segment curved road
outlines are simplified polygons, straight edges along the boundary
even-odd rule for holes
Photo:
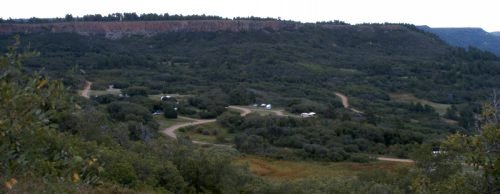
[[[171,126],[163,130],[162,129],[162,133],[175,139],[177,138],[175,131],[181,128],[191,126],[200,125],[213,122],[216,122],[216,119],[208,119],[210,120],[204,119],[195,119],[187,117],[183,117],[181,116],[178,118],[180,118],[191,121],[187,123],[182,123]],[[252,112],[250,109],[242,107],[236,106],[230,106],[227,108],[235,109],[241,112],[240,114],[241,116],[245,116],[251,113]],[[194,143],[199,144],[210,144],[206,142],[193,141]]]
[[[245,116],[251,113],[253,111],[248,108],[237,106],[229,106],[228,108],[236,109],[237,110],[241,111],[240,117],[241,116]]]
[[[178,117],[180,118],[188,120],[190,120],[190,122],[186,123],[177,124],[169,127],[163,130],[162,133],[175,139],[177,138],[176,134],[175,133],[176,130],[181,128],[191,126],[204,124],[214,122],[217,120],[215,119],[206,120],[187,118],[189,117]]]
[[[350,110],[356,113],[363,114],[363,112],[358,110],[354,108],[350,108],[349,101],[348,102],[348,97],[340,93],[336,92],[335,91],[335,95],[336,95],[340,98],[341,98],[342,103],[344,107],[345,108]]]

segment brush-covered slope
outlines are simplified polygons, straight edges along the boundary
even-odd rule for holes
[[[78,30],[63,31],[45,30],[22,31],[21,39],[42,54],[28,65],[38,68],[43,63],[47,70],[75,87],[81,87],[82,75],[74,76],[82,71],[70,72],[78,68],[86,72],[84,77],[93,81],[95,89],[103,89],[112,84],[120,88],[132,86],[144,86],[152,93],[201,93],[210,91],[214,94],[229,94],[235,87],[249,92],[257,97],[257,101],[269,102],[287,108],[306,102],[317,107],[323,107],[332,101],[338,101],[335,92],[340,91],[351,97],[352,106],[365,110],[373,110],[393,124],[392,119],[400,116],[393,108],[398,107],[402,112],[408,109],[390,100],[390,93],[410,93],[420,98],[441,103],[473,103],[487,96],[492,87],[499,87],[500,79],[496,76],[500,71],[500,64],[494,55],[476,50],[467,51],[451,47],[432,34],[424,32],[411,25],[359,25],[307,24],[278,21],[272,21],[274,27],[261,27],[268,25],[270,21],[250,21],[251,25],[243,30],[229,30],[228,26],[239,25],[237,20],[217,21],[190,21],[182,28],[198,30],[166,30],[144,33],[144,27],[127,30],[127,36],[112,40],[104,33],[82,33]],[[106,29],[118,23],[114,22],[68,23],[56,24],[71,26],[96,26],[100,29]],[[414,125],[429,129],[442,129],[447,127],[433,125],[441,121],[421,122]],[[128,26],[147,26],[148,22],[119,23]],[[0,42],[5,46],[12,34],[0,35]],[[27,28],[44,28],[55,24],[37,24]],[[231,103],[231,98],[221,96],[220,101]],[[306,108],[312,111],[316,108]]]

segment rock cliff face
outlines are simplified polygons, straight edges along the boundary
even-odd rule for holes
[[[34,24],[0,24],[0,34],[29,33],[51,32],[56,33],[61,33],[65,32],[76,33],[84,35],[104,35],[109,38],[115,39],[130,35],[153,35],[158,33],[179,32],[195,32],[234,31],[243,31],[269,29],[275,30],[284,29],[292,29],[299,28],[302,24],[293,22],[271,21],[230,20],[189,20],[185,21],[143,21],[111,22],[74,22],[56,23]]]

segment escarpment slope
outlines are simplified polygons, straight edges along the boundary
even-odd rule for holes
[[[135,21],[113,22],[67,22],[53,23],[31,24],[0,24],[0,34],[29,33],[39,33],[43,32],[62,33],[76,33],[84,35],[104,35],[109,38],[119,38],[125,35],[153,35],[158,33],[179,32],[201,32],[230,31],[237,32],[242,31],[270,29],[268,30],[291,29],[299,28],[302,24],[294,22],[272,21],[231,20],[184,20],[182,21]]]

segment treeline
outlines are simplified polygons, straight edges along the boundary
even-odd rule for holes
[[[184,20],[229,20],[229,18],[219,17],[221,16],[205,15],[206,14],[198,15],[189,15],[175,14],[171,15],[167,13],[163,14],[152,13],[148,13],[138,14],[133,12],[131,13],[115,13],[106,15],[98,14],[90,14],[82,16],[73,16],[72,14],[68,14],[62,18],[58,17],[54,18],[41,18],[33,17],[26,19],[11,19],[13,18],[6,19],[0,18],[0,23],[27,23],[31,24],[42,23],[69,22],[77,22],[100,21],[104,22],[115,21],[161,21]],[[260,17],[250,16],[248,17],[234,17],[233,20],[241,20],[264,21],[278,21],[282,18]],[[325,24],[339,24],[346,25],[347,23],[337,20],[334,21],[322,22],[320,23]]]
[[[332,21],[324,21],[316,22],[316,24],[326,24],[341,25],[350,25],[349,23],[339,20],[334,20]]]
[[[188,20],[222,20],[226,19],[219,16],[201,15],[181,15],[177,14],[171,15],[167,13],[163,14],[149,13],[139,14],[132,12],[134,13],[115,13],[106,15],[96,14],[91,14],[85,15],[81,17],[68,14],[63,18],[40,18],[34,17],[27,19],[14,19],[10,18],[6,20],[0,18],[0,23],[48,23],[61,22],[94,21],[149,21]]]
[[[359,162],[366,162],[372,159],[365,154],[377,154],[394,155],[400,157],[407,157],[416,144],[421,144],[424,140],[424,135],[420,133],[403,130],[393,129],[388,129],[377,127],[371,124],[366,120],[361,122],[354,122],[341,118],[334,120],[329,120],[314,118],[305,119],[289,117],[268,117],[255,115],[251,115],[246,117],[241,117],[237,114],[225,113],[218,118],[218,122],[230,130],[228,131],[235,134],[234,143],[238,150],[245,153],[257,154],[279,158],[331,161],[342,161],[349,160]]]

